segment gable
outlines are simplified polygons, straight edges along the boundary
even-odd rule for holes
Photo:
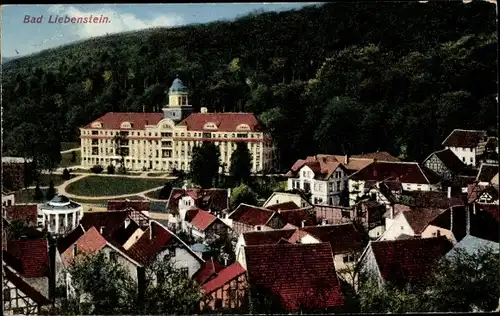
[[[214,122],[208,122],[204,124],[203,129],[212,130],[216,130],[217,128],[217,124]]]
[[[120,125],[120,128],[123,129],[128,129],[132,128],[132,123],[125,121],[126,122],[122,122]]]
[[[91,126],[93,128],[102,128],[102,123],[98,122],[93,122]]]

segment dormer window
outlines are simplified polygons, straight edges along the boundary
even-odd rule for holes
[[[249,131],[250,129],[249,125],[245,124],[241,124],[237,126],[236,129],[236,130],[241,131]]]
[[[120,126],[120,128],[122,128],[127,129],[132,128],[132,124],[129,122],[122,122]]]
[[[95,122],[91,124],[92,128],[102,128],[102,124],[99,122]]]
[[[206,129],[217,129],[217,125],[215,123],[211,122],[207,122],[207,124],[206,122],[203,128]]]

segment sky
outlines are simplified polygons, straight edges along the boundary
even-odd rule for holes
[[[38,52],[46,49],[97,36],[155,27],[168,27],[185,25],[195,23],[204,23],[219,20],[231,20],[258,10],[271,11],[282,11],[301,8],[307,5],[313,5],[319,3],[242,3],[232,4],[226,3],[206,4],[95,4],[71,5],[7,5],[1,7],[1,45],[2,58],[18,57]],[[53,23],[57,16],[62,17],[87,17],[91,15],[107,17],[108,23]],[[41,23],[26,23],[33,18]]]

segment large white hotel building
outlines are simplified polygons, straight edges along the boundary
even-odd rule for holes
[[[192,148],[201,144],[206,141],[213,142],[219,147],[221,164],[226,172],[229,170],[231,154],[235,150],[237,142],[246,142],[253,158],[252,172],[259,172],[270,169],[274,160],[274,148],[269,134],[263,131],[253,113],[208,113],[207,108],[201,108],[201,113],[192,113],[193,109],[188,100],[188,92],[181,80],[177,78],[173,82],[168,91],[169,103],[162,109],[163,113],[137,113],[109,112],[80,129],[81,144],[82,166],[88,168],[98,164],[105,167],[111,164],[119,165],[122,158],[117,151],[115,135],[124,135],[121,147],[124,153],[125,167],[129,170],[159,170],[170,171],[174,169],[189,171],[192,152]]]

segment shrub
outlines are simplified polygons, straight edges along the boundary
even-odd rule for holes
[[[99,165],[94,165],[94,166],[90,168],[90,171],[97,174],[101,173],[103,171],[103,167]]]
[[[114,174],[115,172],[115,167],[111,164],[109,165],[108,165],[107,169],[107,173],[110,174]]]
[[[67,180],[69,180],[71,176],[70,173],[70,172],[66,167],[63,171],[62,175],[62,179]]]

